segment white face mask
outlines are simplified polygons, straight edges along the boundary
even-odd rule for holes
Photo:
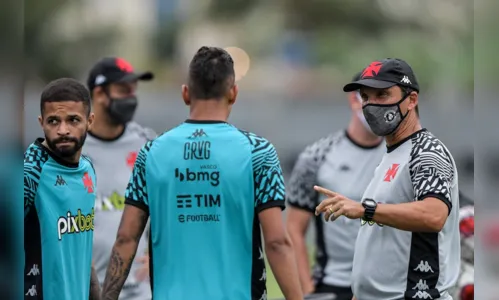
[[[358,117],[363,125],[369,132],[373,133],[364,115],[362,110],[358,110],[356,113]],[[363,102],[363,101],[361,97],[359,92],[356,92],[356,96],[357,100],[361,103],[362,106]]]

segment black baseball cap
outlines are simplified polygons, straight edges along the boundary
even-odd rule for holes
[[[110,83],[125,82],[131,82],[139,80],[148,81],[154,79],[154,74],[151,72],[144,72],[136,73],[130,63],[122,58],[116,57],[105,57],[100,60],[94,65],[89,74],[87,81],[87,85],[90,91],[91,91],[97,86],[105,85]]]
[[[361,71],[359,78],[342,87],[344,92],[349,92],[357,90],[363,86],[382,89],[389,88],[396,85],[407,87],[419,92],[419,85],[412,69],[407,62],[401,59],[391,58],[387,58],[382,60],[373,62]]]

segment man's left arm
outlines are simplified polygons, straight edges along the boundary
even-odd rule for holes
[[[137,250],[138,245],[148,219],[148,213],[136,206],[127,204],[125,207],[118,232],[116,241],[112,250],[110,261],[106,274],[103,286],[102,297],[103,300],[117,300],[128,275]]]
[[[451,188],[454,178],[454,167],[449,155],[443,153],[427,152],[423,152],[418,156],[419,162],[410,166],[410,173],[416,200],[414,202],[398,204],[379,204],[374,215],[373,221],[402,230],[417,232],[437,232],[441,231],[452,209]]]
[[[90,287],[89,300],[100,300],[101,295],[101,291],[100,286],[96,272],[94,267],[92,264],[91,269]]]
[[[138,155],[130,180],[125,193],[125,208],[123,212],[115,243],[112,250],[111,256],[103,286],[102,297],[103,300],[117,300],[124,284],[127,278],[141,238],[149,217],[149,206],[146,182],[146,158],[152,142],[148,142],[141,150]]]

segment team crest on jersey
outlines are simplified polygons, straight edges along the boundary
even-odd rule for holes
[[[133,168],[138,155],[138,153],[137,151],[133,151],[128,154],[126,159],[126,163],[128,167]]]
[[[94,185],[91,176],[87,173],[89,172],[85,172],[82,179],[84,187],[87,191],[89,193],[94,193]]]
[[[395,164],[395,163],[391,165],[391,166],[387,171],[384,177],[384,181],[386,182],[390,182],[394,179],[397,174],[400,164]]]

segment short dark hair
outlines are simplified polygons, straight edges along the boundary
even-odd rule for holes
[[[194,99],[217,99],[222,98],[233,85],[235,80],[234,62],[228,52],[223,49],[216,47],[209,47],[203,46],[197,51],[189,65],[189,74],[188,85],[191,96]]]
[[[90,112],[90,98],[91,100],[90,94],[88,90],[83,84],[76,80],[71,78],[61,78],[50,82],[44,89],[41,95],[40,104],[40,109],[43,116],[44,109],[44,104],[48,102],[60,102],[69,101],[82,102],[86,110],[86,115],[89,116]]]

